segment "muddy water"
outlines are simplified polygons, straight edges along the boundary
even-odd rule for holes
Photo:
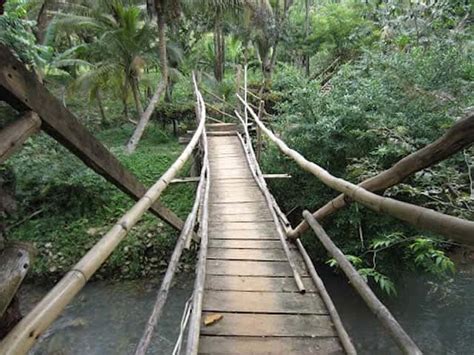
[[[39,345],[34,348],[31,354],[44,355],[64,355],[74,354],[81,355],[132,354],[143,332],[145,324],[155,300],[156,291],[159,286],[156,281],[152,282],[146,281],[127,281],[118,283],[102,282],[93,282],[87,285],[60,317],[44,335]],[[193,281],[192,275],[182,275],[177,278],[174,286],[170,292],[160,325],[154,337],[149,353],[156,354],[171,354],[180,328],[180,321],[184,306],[192,293]],[[46,288],[30,287],[23,290],[24,304],[33,305],[46,292]]]
[[[142,334],[145,323],[155,299],[158,282],[142,281],[120,283],[100,282],[90,283],[47,332],[40,344],[36,346],[32,354],[45,354],[64,355],[69,354],[86,355],[131,354]],[[397,298],[383,300],[425,354],[474,354],[474,272],[460,269],[453,279],[442,286],[436,285],[419,276],[409,275],[405,277]],[[320,273],[360,354],[399,354],[398,349],[358,296],[341,276],[336,276],[321,267]],[[153,342],[150,354],[171,354],[179,331],[180,320],[185,302],[191,295],[193,284],[192,276],[180,275],[170,293],[162,321]],[[46,289],[35,287],[28,287],[24,293],[27,304],[32,305],[43,295]]]

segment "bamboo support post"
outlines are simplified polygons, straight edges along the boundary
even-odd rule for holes
[[[403,158],[390,168],[366,180],[358,185],[369,191],[383,191],[398,184],[412,174],[435,164],[470,146],[474,143],[474,112],[471,111],[463,118],[459,120],[437,140],[417,151]],[[338,211],[351,203],[350,199],[341,194],[313,213],[313,216],[320,221]],[[304,218],[289,234],[289,238],[296,238],[306,231],[309,227]]]
[[[186,352],[187,355],[196,355],[198,352],[201,321],[202,307],[206,270],[207,248],[208,250],[209,202],[211,173],[208,155],[208,144],[206,135],[204,133],[203,137],[204,159],[204,163],[207,167],[206,182],[201,214],[200,219],[200,233],[201,241],[198,260],[196,268],[197,272],[194,286],[192,312],[190,321]],[[196,95],[201,103],[201,120],[205,122],[206,113],[204,100],[198,90],[196,82],[194,82]]]
[[[7,160],[11,156],[20,149],[24,142],[31,136],[39,131],[41,124],[41,120],[37,114],[30,111],[20,118],[14,121],[5,127],[0,132],[0,164]]]
[[[295,242],[295,243],[299,251],[302,256],[309,271],[311,277],[313,281],[317,288],[318,292],[322,299],[328,310],[335,328],[343,347],[345,351],[348,355],[353,355],[358,354],[347,332],[342,323],[341,319],[337,310],[332,300],[327,291],[323,282],[319,276],[310,257],[307,252],[302,243],[298,237]]]
[[[196,146],[205,127],[205,121],[202,119],[191,141],[179,157],[165,173],[145,194],[107,233],[59,282],[9,334],[0,344],[0,353],[7,355],[25,354],[40,336],[59,315],[75,296],[84,286],[90,278],[105,261],[143,215],[161,195],[189,158],[193,150]]]
[[[348,278],[351,284],[356,290],[371,310],[377,317],[388,331],[395,341],[400,349],[406,354],[415,355],[422,354],[420,349],[403,329],[387,308],[378,299],[364,280],[341,251],[333,242],[309,211],[304,211],[303,216],[315,233],[323,245],[327,250],[336,260],[339,266]]]
[[[377,212],[386,214],[404,221],[416,227],[432,231],[441,235],[448,236],[462,243],[474,244],[474,222],[451,216],[422,207],[393,199],[380,196],[368,191],[361,187],[339,178],[335,177],[318,165],[305,159],[301,154],[290,148],[280,139],[264,125],[252,109],[247,104],[246,106],[251,115],[262,130],[278,147],[283,153],[290,157],[302,168],[311,173],[329,187],[342,193],[352,199]],[[239,100],[244,103],[246,102],[238,95]]]
[[[262,143],[262,134],[261,129],[257,124],[256,131],[256,157],[257,163],[261,163]],[[263,115],[264,109],[264,101],[260,101],[258,112],[258,116],[261,121]]]
[[[276,211],[282,213],[273,197],[270,193],[262,176],[261,170],[256,161],[255,156],[251,142],[248,127],[244,125],[244,129],[246,138],[246,144],[240,135],[238,135],[244,150],[246,158],[253,176],[259,188],[263,194],[275,224],[279,238],[292,271],[294,279],[300,293],[304,294],[306,291],[301,277],[297,269],[289,248],[286,238],[286,232],[282,229],[282,224]],[[236,110],[235,113],[240,120],[243,121],[243,119]]]

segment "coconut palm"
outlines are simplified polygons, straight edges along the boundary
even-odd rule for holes
[[[67,51],[68,56],[62,55],[53,64],[58,67],[75,66],[88,66],[88,71],[78,77],[78,86],[99,93],[101,88],[110,82],[117,83],[126,111],[128,94],[131,90],[137,111],[141,115],[143,111],[139,90],[139,82],[143,69],[146,64],[154,61],[153,51],[155,38],[152,26],[146,21],[140,9],[135,6],[126,6],[120,1],[112,1],[101,0],[97,1],[85,1],[79,4],[72,5],[68,10],[73,12],[57,14],[48,31],[48,37],[53,36],[61,31],[73,33],[82,38],[84,43]]]

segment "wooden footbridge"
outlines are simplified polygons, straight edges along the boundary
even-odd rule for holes
[[[315,217],[326,216],[353,200],[378,212],[387,214],[418,227],[433,231],[464,243],[474,243],[474,223],[374,194],[370,191],[389,187],[372,182],[358,186],[337,178],[291,149],[264,125],[261,110],[256,114],[247,100],[246,88],[242,99],[243,113],[235,112],[236,124],[206,124],[206,105],[195,80],[197,127],[189,143],[167,172],[148,191],[82,126],[72,114],[39,83],[33,74],[4,47],[0,45],[0,97],[25,115],[0,131],[0,155],[2,163],[30,136],[39,129],[43,129],[86,163],[137,201],[35,307],[11,331],[0,343],[0,354],[25,354],[79,292],[144,214],[150,210],[181,231],[142,337],[136,348],[136,354],[146,354],[163,309],[183,250],[195,240],[199,245],[194,292],[192,298],[184,308],[181,331],[173,354],[320,354],[357,353],[324,285],[298,237],[302,230],[310,227],[350,280],[352,284],[395,341],[404,354],[421,354],[420,350],[327,235]],[[302,224],[293,230],[268,189],[253,148],[249,129],[250,119],[256,126],[259,138],[263,133],[285,154],[324,183],[344,195],[313,215],[305,210]],[[158,202],[161,195],[193,153],[200,157],[201,169],[192,210],[184,222]],[[446,157],[471,144],[473,139],[474,120],[472,115],[460,122],[434,145],[439,156]],[[16,289],[29,266],[24,251],[12,255],[11,270],[1,273],[0,286],[5,275],[14,275]],[[424,152],[424,162],[414,166],[406,163],[419,160],[417,156],[404,158],[404,174],[414,172],[439,161]],[[455,144],[446,145],[444,140],[454,135]],[[471,133],[457,136],[458,131]]]

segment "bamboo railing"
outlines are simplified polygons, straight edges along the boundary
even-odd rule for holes
[[[329,187],[340,192],[370,209],[380,213],[386,214],[406,222],[416,227],[428,230],[464,243],[474,244],[474,222],[451,216],[429,209],[393,199],[380,196],[354,184],[334,176],[318,165],[309,161],[296,151],[290,148],[270,130],[265,126],[249,105],[238,95],[239,100],[243,103],[257,124],[273,143],[275,143],[282,152],[294,160],[300,167],[316,176],[319,180]]]
[[[190,320],[186,351],[186,355],[194,355],[198,353],[199,342],[201,323],[202,306],[204,293],[206,270],[206,263],[208,246],[209,204],[210,184],[211,174],[208,153],[208,144],[206,135],[204,133],[203,137],[204,163],[207,173],[202,208],[200,214],[200,236],[201,240],[199,254],[196,269],[196,277],[194,285],[191,320]],[[205,103],[202,96],[198,90],[196,81],[194,81],[195,89],[198,102],[197,107],[198,117],[201,121],[205,121],[206,114]]]
[[[117,222],[56,285],[15,327],[0,343],[0,354],[9,355],[26,354],[40,336],[59,315],[85,285],[91,277],[106,260],[133,227],[158,199],[189,158],[205,131],[205,115],[202,115],[197,129],[190,142],[175,162],[129,211],[124,214]]]

